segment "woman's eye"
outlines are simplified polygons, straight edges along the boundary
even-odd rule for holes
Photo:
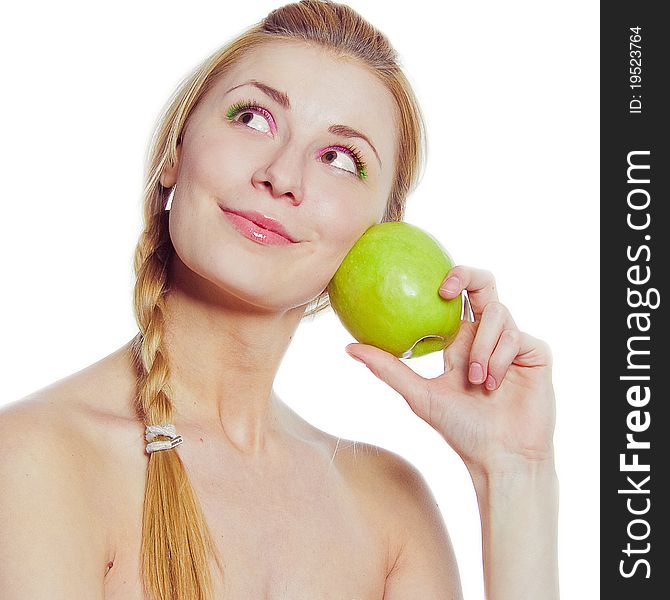
[[[267,118],[261,114],[247,108],[236,115],[233,119],[244,124],[263,133],[270,133],[271,129]]]
[[[253,100],[249,99],[235,104],[227,110],[226,115],[229,120],[251,128],[265,134],[276,132],[276,126],[272,115]],[[335,145],[328,148],[316,157],[322,161],[342,171],[346,171],[363,180],[367,178],[367,171],[366,166],[358,150],[354,147]]]
[[[358,174],[358,170],[356,162],[352,156],[342,149],[335,149],[331,148],[322,154],[320,157],[322,161],[332,165],[343,170],[348,171],[356,175]]]

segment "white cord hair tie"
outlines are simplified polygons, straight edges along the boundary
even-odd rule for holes
[[[165,425],[147,425],[145,431],[145,439],[152,443],[146,444],[146,450],[149,454],[156,451],[168,450],[174,448],[183,442],[182,436],[176,434],[176,427],[172,424]],[[151,441],[157,436],[166,436],[172,439],[169,440]]]

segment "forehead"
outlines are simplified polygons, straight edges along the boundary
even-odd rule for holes
[[[308,108],[305,101],[314,99],[329,100],[334,104],[351,107],[352,114],[358,106],[361,100],[374,101],[387,104],[386,108],[391,108],[392,100],[384,85],[376,78],[370,69],[351,58],[337,58],[325,48],[303,42],[283,42],[276,41],[263,44],[251,50],[226,73],[216,87],[222,92],[232,86],[253,78],[264,82],[290,94],[292,109]]]
[[[250,51],[219,79],[208,95],[213,102],[224,101],[232,96],[251,97],[264,102],[265,98],[257,89],[250,86],[241,87],[225,96],[229,89],[252,79],[262,82],[288,95],[291,107],[288,112],[300,120],[326,130],[331,123],[342,123],[363,131],[374,140],[375,146],[389,158],[389,154],[395,143],[395,127],[388,126],[395,121],[396,108],[392,95],[369,68],[349,58],[338,58],[322,47],[302,42],[273,41],[264,44]]]

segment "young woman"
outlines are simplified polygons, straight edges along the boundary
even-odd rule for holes
[[[312,426],[290,409],[272,389],[277,369],[301,320],[328,307],[327,285],[351,246],[373,223],[403,219],[405,200],[416,184],[424,153],[424,130],[420,109],[387,39],[347,6],[314,0],[282,6],[201,64],[178,90],[158,125],[149,159],[144,196],[144,229],[136,249],[134,308],[140,332],[125,345],[89,368],[4,408],[1,415],[0,584],[4,598],[206,599],[461,599],[458,569],[444,522],[422,475],[404,458],[372,445],[353,446]],[[549,347],[519,329],[497,295],[493,276],[484,270],[458,265],[445,275],[440,294],[451,299],[467,289],[475,321],[463,323],[456,341],[444,351],[444,375],[423,379],[400,360],[372,346],[354,345],[351,352],[406,399],[413,411],[437,430],[464,460],[475,486],[482,519],[485,583],[489,599],[558,598],[556,554],[557,483],[553,459],[554,398]]]

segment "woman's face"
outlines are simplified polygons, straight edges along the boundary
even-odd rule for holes
[[[285,310],[306,304],[324,290],[350,248],[369,226],[381,221],[394,177],[396,144],[395,105],[389,91],[367,70],[351,61],[335,60],[320,48],[301,43],[270,42],[253,51],[216,82],[195,108],[184,130],[175,167],[165,170],[160,180],[165,187],[177,186],[170,210],[169,231],[177,254],[187,268],[243,302],[271,310]],[[295,242],[279,245],[260,244],[258,236],[246,237],[234,225],[230,211],[251,211],[278,220]],[[345,135],[348,127],[366,138]],[[239,108],[249,99],[254,108]]]

